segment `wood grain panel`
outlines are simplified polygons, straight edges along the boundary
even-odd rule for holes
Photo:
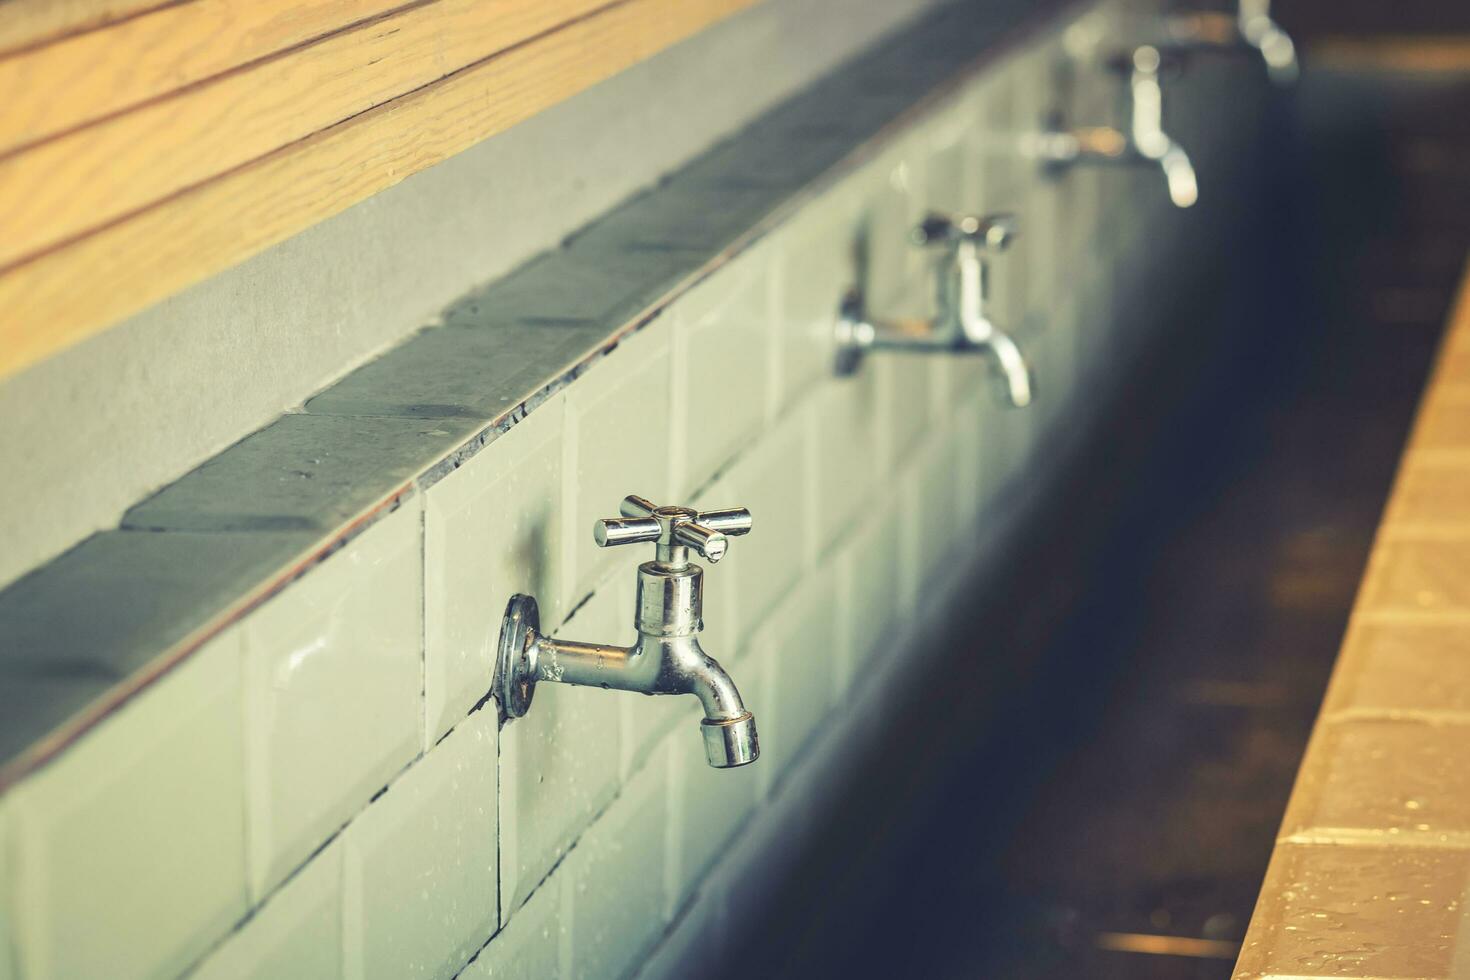
[[[12,373],[253,254],[616,73],[757,0],[626,0],[359,114],[80,239],[19,264],[0,275],[0,307],[9,314],[0,321],[0,375]]]
[[[337,33],[315,43],[36,146],[0,160],[0,253],[0,269],[84,234],[446,76],[607,4],[608,0],[440,0]]]
[[[1470,73],[1470,35],[1444,35],[1440,36],[1387,36],[1364,39],[1351,37],[1326,37],[1314,41],[1308,49],[1308,57],[1313,65],[1346,71],[1380,71],[1404,73]]]
[[[179,0],[0,0],[0,53],[45,43],[62,36],[106,26],[146,11],[179,2]]]
[[[0,156],[55,134],[61,133],[408,5],[411,0],[258,0],[242,3],[237,0],[193,0],[137,16],[103,30],[88,30],[0,59],[0,92],[17,93],[0,112]]]

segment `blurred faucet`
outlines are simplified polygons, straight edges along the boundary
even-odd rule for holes
[[[1067,129],[1053,124],[1030,140],[1030,152],[1048,167],[1059,169],[1085,163],[1158,165],[1165,177],[1171,201],[1179,208],[1188,208],[1198,201],[1198,185],[1195,170],[1185,150],[1168,135],[1163,126],[1163,96],[1161,74],[1179,62],[1180,56],[1171,50],[1167,54],[1156,45],[1140,46],[1112,60],[1109,66],[1127,76],[1128,94],[1128,128],[1094,127]]]
[[[1299,66],[1293,40],[1270,16],[1270,0],[1240,0],[1235,16],[1221,12],[1176,13],[1165,18],[1165,46],[1194,51],[1228,51],[1248,46],[1259,53],[1273,82],[1283,85],[1293,83],[1299,75]]]
[[[852,290],[842,302],[836,326],[839,375],[854,373],[866,352],[882,349],[947,353],[985,353],[992,357],[1010,406],[1023,408],[1033,401],[1031,372],[1016,342],[992,321],[987,311],[989,271],[981,252],[1003,252],[1016,236],[1016,218],[1008,214],[995,214],[982,217],[930,214],[912,233],[914,244],[939,246],[946,250],[936,269],[936,316],[930,321],[875,319],[868,314],[861,289]]]

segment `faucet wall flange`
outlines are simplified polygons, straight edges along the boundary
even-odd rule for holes
[[[523,717],[529,709],[534,696],[537,678],[536,643],[539,636],[539,609],[535,598],[522,594],[512,596],[507,606],[499,639],[496,676],[497,684],[496,695],[508,719]]]
[[[860,291],[854,289],[845,294],[840,304],[835,327],[836,355],[834,367],[836,375],[844,377],[854,374],[859,370],[868,350],[872,347],[876,332],[873,325],[865,319],[864,301]]]

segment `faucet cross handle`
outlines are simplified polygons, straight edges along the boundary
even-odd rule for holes
[[[754,525],[748,508],[739,508],[699,511],[679,506],[659,506],[637,495],[629,495],[620,504],[620,518],[598,520],[594,525],[594,540],[600,548],[648,541],[658,545],[658,560],[666,564],[682,565],[687,563],[686,549],[691,549],[712,563],[720,561],[728,551],[730,537],[748,534]]]
[[[1159,42],[1141,44],[1128,50],[1117,53],[1107,60],[1107,66],[1114,74],[1136,78],[1173,79],[1182,74],[1193,53],[1188,47],[1177,43]]]
[[[968,242],[997,252],[1005,250],[1014,240],[1018,233],[1018,220],[1013,213],[995,213],[981,216],[967,215],[952,216],[931,211],[912,232],[912,241],[918,245],[946,245],[952,247]]]

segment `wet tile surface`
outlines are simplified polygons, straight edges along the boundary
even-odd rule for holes
[[[1464,918],[1465,890],[1470,878],[1470,852],[1422,848],[1343,847],[1283,845],[1273,859],[1250,940],[1242,952],[1236,975],[1242,979],[1261,977],[1345,977],[1384,980],[1446,978],[1462,975],[1456,949]]]
[[[21,975],[33,977],[110,977],[128,980],[179,975],[246,912],[243,747],[238,634],[228,630],[107,718],[63,756],[20,785],[7,800],[17,874],[10,885],[28,900],[17,909]]]
[[[270,892],[381,790],[422,748],[423,625],[421,512],[406,506],[373,525],[329,557],[309,575],[266,602],[241,621],[247,735],[252,895],[258,899]]]
[[[464,465],[454,475],[431,486],[425,493],[425,631],[424,682],[426,738],[430,744],[454,726],[490,689],[495,667],[495,648],[506,601],[517,592],[537,597],[542,629],[555,631],[566,612],[563,554],[564,517],[562,509],[563,399],[554,397]]]
[[[1416,448],[1427,450],[1470,450],[1470,383],[1461,388],[1457,387],[1444,390],[1426,406],[1417,431],[1415,443]],[[1470,373],[1462,375],[1455,371],[1446,371],[1447,380],[1470,382]]]
[[[1470,719],[1470,622],[1357,622],[1346,639],[1325,711],[1462,713]]]
[[[1371,840],[1375,839],[1432,845],[1470,842],[1470,729],[1462,723],[1384,718],[1334,722],[1321,727],[1304,762],[1282,829],[1283,835]]]
[[[267,428],[257,432],[127,512],[122,526],[133,529],[207,531],[298,531],[331,532],[399,490],[446,453],[460,445],[478,426],[474,421],[460,418],[431,420],[289,414]]]
[[[356,819],[342,836],[344,874],[343,975],[370,980],[455,976],[495,931],[499,916],[496,881],[499,872],[496,767],[488,763],[497,756],[497,716],[494,710],[475,712],[401,776]]]
[[[1398,613],[1470,613],[1470,536],[1462,540],[1388,540],[1375,551],[1369,578],[1365,583],[1360,606],[1366,614]]]
[[[1470,512],[1463,503],[1470,499],[1470,466],[1428,458],[1412,449],[1405,457],[1405,463],[1385,518],[1390,534],[1404,528],[1463,529],[1470,534]]]

